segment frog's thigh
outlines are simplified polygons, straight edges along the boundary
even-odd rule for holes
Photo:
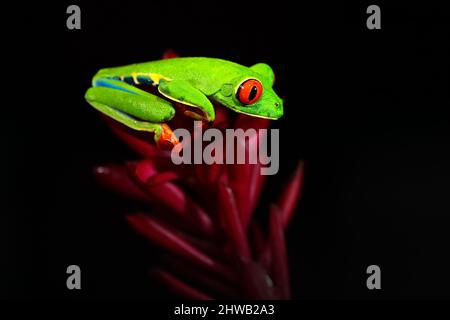
[[[97,85],[89,89],[86,93],[86,100],[95,107],[100,104],[115,109],[118,113],[122,112],[143,121],[156,122],[164,122],[170,120],[175,115],[175,110],[171,103],[157,96],[122,82],[108,79],[101,79],[94,84]]]
[[[204,114],[204,118],[209,121],[213,121],[215,117],[214,107],[207,97],[199,90],[193,86],[189,82],[182,80],[161,80],[159,84],[158,89],[160,93],[168,98],[173,100],[202,110]]]
[[[155,133],[155,141],[160,136],[162,128],[160,123],[153,123],[144,121],[140,121],[118,110],[101,103],[90,101],[89,102],[94,108],[107,115],[113,119],[119,122],[132,129],[139,131],[145,131]]]

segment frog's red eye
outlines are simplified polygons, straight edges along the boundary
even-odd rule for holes
[[[262,94],[263,90],[261,83],[258,80],[254,79],[250,79],[245,81],[239,86],[237,93],[237,98],[241,103],[245,105],[252,104],[259,100]]]

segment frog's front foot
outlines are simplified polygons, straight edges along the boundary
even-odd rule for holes
[[[175,146],[180,143],[178,139],[172,130],[167,124],[163,123],[162,125],[161,123],[161,129],[159,133],[157,132],[155,136],[155,140],[158,147],[162,149],[165,149],[170,150]]]

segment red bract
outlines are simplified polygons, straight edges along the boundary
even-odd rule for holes
[[[161,265],[149,271],[153,277],[179,295],[192,299],[237,298],[254,299],[290,299],[290,284],[284,232],[291,218],[301,193],[304,174],[304,162],[300,162],[289,182],[278,192],[278,200],[267,209],[269,213],[268,225],[265,229],[253,218],[267,177],[260,174],[261,164],[189,164],[176,165],[172,163],[169,151],[160,150],[153,143],[152,136],[133,131],[110,119],[106,119],[115,134],[142,158],[122,165],[105,165],[96,167],[93,172],[100,183],[135,202],[141,202],[143,211],[127,213],[127,220],[133,229],[161,250]],[[254,129],[258,131],[257,141],[261,129],[266,129],[271,121],[230,112],[222,107],[216,106],[217,115],[213,127],[221,129],[230,128]],[[193,126],[193,119],[177,118],[169,123],[172,128]],[[246,145],[246,149],[258,146],[258,143]],[[268,235],[264,234],[263,230],[268,230]]]

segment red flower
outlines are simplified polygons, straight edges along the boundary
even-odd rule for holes
[[[95,167],[94,173],[101,184],[129,198],[144,204],[147,209],[142,212],[128,213],[127,219],[132,228],[161,249],[161,266],[150,271],[153,277],[182,296],[193,299],[233,298],[260,299],[290,299],[290,283],[284,233],[300,196],[303,180],[303,162],[300,162],[290,181],[280,191],[278,200],[271,205],[268,226],[268,236],[264,235],[262,226],[252,218],[266,179],[260,172],[261,164],[189,164],[176,165],[172,163],[169,151],[160,150],[152,142],[152,137],[133,131],[110,119],[106,119],[115,134],[143,158],[122,165],[107,165]],[[220,129],[229,128],[253,128],[257,130],[267,128],[269,124],[268,120],[228,112],[224,107],[216,106],[217,116],[213,126]],[[192,126],[192,119],[177,116],[169,125],[174,128]]]

